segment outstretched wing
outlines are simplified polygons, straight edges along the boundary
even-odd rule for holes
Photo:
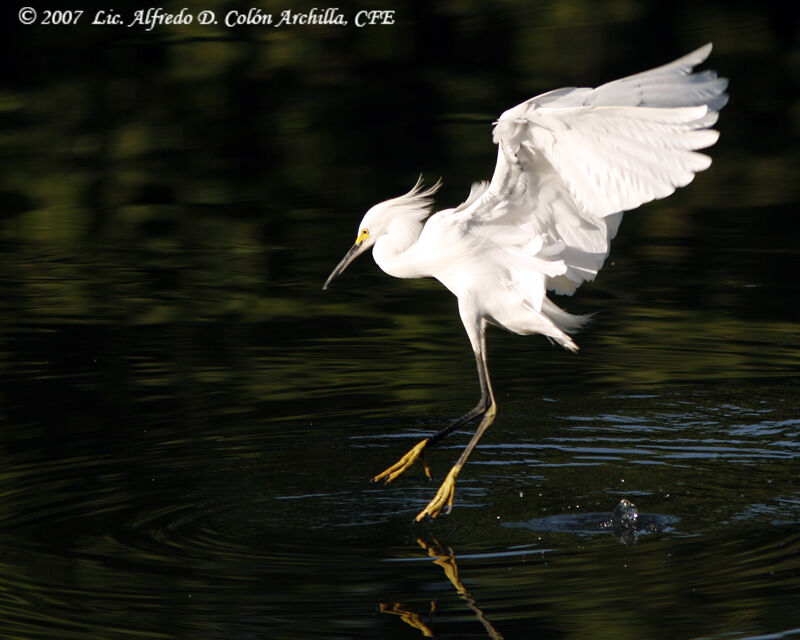
[[[594,88],[565,88],[539,95],[505,112],[494,125],[493,139],[499,147],[497,165],[491,183],[474,186],[469,199],[453,212],[471,231],[488,239],[497,233],[518,250],[550,264],[546,288],[569,295],[584,281],[593,279],[604,262],[623,213],[653,199],[666,197],[710,165],[710,158],[696,151],[714,145],[719,133],[710,129],[727,100],[727,80],[710,71],[692,73],[692,69],[710,54],[711,43],[671,63]]]

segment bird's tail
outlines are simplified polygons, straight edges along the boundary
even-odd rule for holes
[[[546,296],[542,302],[542,313],[547,316],[562,333],[558,335],[549,336],[563,347],[575,353],[580,349],[568,334],[572,334],[578,331],[590,322],[592,314],[582,315],[577,315],[566,312],[551,301]]]

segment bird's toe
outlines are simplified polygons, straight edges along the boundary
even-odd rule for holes
[[[394,464],[375,476],[372,481],[376,482],[384,479],[387,484],[394,480],[411,467],[420,456],[430,439],[426,438],[418,443]],[[426,464],[426,472],[429,476],[429,472]]]
[[[433,519],[439,516],[442,511],[446,508],[448,513],[452,507],[454,496],[456,478],[460,470],[460,465],[454,465],[451,469],[434,497],[425,508],[414,518],[417,522],[421,521],[424,517],[429,515]]]

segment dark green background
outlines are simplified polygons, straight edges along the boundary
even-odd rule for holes
[[[272,11],[338,6],[350,19],[361,8],[394,8],[397,24],[384,27],[101,27],[87,24],[102,3],[85,2],[79,26],[21,26],[13,4],[2,11],[0,114],[0,632],[3,637],[413,638],[421,633],[379,609],[382,602],[427,616],[435,600],[432,627],[439,637],[482,637],[490,632],[415,540],[454,549],[464,585],[495,630],[507,638],[782,638],[800,635],[800,468],[798,266],[800,59],[797,16],[778,3],[577,1],[417,2],[341,5],[209,2],[189,9]],[[354,238],[359,220],[369,205],[407,191],[421,171],[429,181],[444,177],[439,208],[460,203],[473,180],[489,178],[495,163],[490,124],[505,108],[560,85],[593,85],[666,62],[711,40],[715,47],[707,66],[730,78],[731,101],[721,114],[713,165],[684,190],[627,216],[599,279],[558,303],[575,313],[597,312],[576,357],[537,338],[490,332],[488,352],[501,412],[458,482],[455,510],[433,524],[410,524],[435,490],[416,469],[387,489],[367,481],[415,442],[473,405],[479,389],[452,296],[434,282],[392,280],[363,257],[323,295],[320,285]],[[611,536],[564,531],[563,515],[600,520],[624,495],[672,525],[624,546]],[[429,456],[437,482],[467,439],[462,431]]]

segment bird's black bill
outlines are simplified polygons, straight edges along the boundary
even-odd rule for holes
[[[331,282],[345,270],[350,263],[356,259],[360,255],[369,248],[364,243],[359,244],[354,244],[328,277],[323,286],[323,290],[327,289]]]

